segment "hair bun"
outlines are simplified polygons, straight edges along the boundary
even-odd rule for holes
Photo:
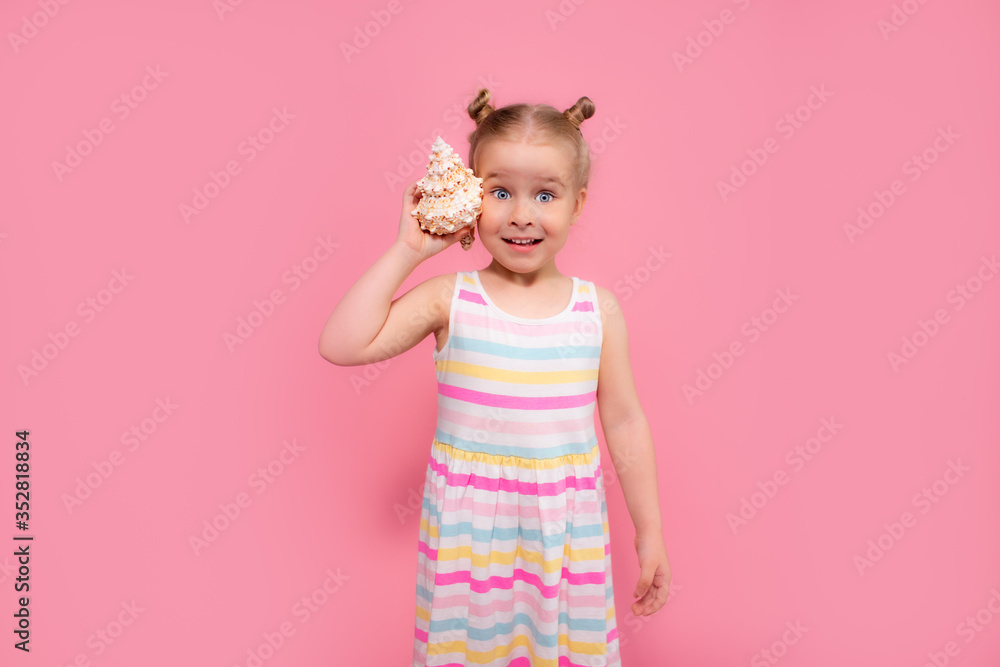
[[[593,102],[587,96],[581,96],[573,106],[565,110],[563,114],[571,124],[572,123],[578,130],[583,121],[593,116],[595,112],[596,108]]]
[[[467,110],[471,118],[475,121],[477,126],[481,124],[495,109],[489,103],[491,96],[489,89],[484,88],[479,90],[476,96],[468,106]]]

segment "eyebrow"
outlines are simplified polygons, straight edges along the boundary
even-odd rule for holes
[[[554,183],[560,185],[564,185],[564,183],[558,178],[554,176],[545,176],[536,180],[542,183]],[[490,179],[506,175],[506,172],[500,171],[493,171],[484,178],[484,182]]]

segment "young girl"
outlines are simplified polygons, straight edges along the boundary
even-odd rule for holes
[[[427,466],[419,533],[413,665],[541,666],[620,665],[603,471],[593,417],[595,402],[636,533],[634,542],[641,571],[631,612],[650,616],[665,603],[671,575],[662,533],[652,438],[633,383],[624,317],[613,294],[589,281],[561,274],[555,262],[583,208],[589,176],[589,150],[578,126],[596,110],[586,96],[562,113],[548,105],[516,104],[493,110],[487,88],[467,108],[478,127],[470,136],[469,165],[484,181],[478,237],[493,259],[485,269],[446,274],[426,280],[398,298],[393,296],[416,266],[472,232],[467,228],[444,237],[424,232],[410,213],[419,201],[415,181],[405,190],[397,241],[347,291],[325,325],[319,343],[321,356],[340,366],[369,364],[400,354],[434,333],[439,415]]]

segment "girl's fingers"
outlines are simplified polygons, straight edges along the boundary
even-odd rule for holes
[[[662,608],[666,601],[667,597],[667,591],[663,586],[653,585],[646,592],[643,596],[632,603],[632,610],[635,615],[650,615]]]

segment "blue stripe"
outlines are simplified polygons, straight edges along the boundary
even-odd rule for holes
[[[524,626],[530,630],[536,645],[554,648],[558,646],[558,634],[541,634],[528,614],[516,613],[512,623],[498,623],[490,628],[481,628],[469,627],[468,618],[463,617],[447,619],[431,620],[429,627],[429,633],[439,633],[453,631],[459,631],[470,640],[481,641],[491,641],[499,635],[507,635],[512,633],[516,626]],[[559,627],[566,626],[571,630],[601,632],[607,632],[607,619],[593,619],[571,618],[567,612],[560,612],[558,618]],[[417,595],[430,601],[433,597],[424,587],[417,585]]]
[[[472,522],[463,521],[455,523],[438,524],[439,537],[451,537],[467,535],[471,535],[472,542],[490,544],[494,541],[500,541],[517,539],[521,540],[542,541],[544,549],[551,549],[565,544],[567,533],[573,538],[603,536],[603,524],[572,524],[569,531],[564,530],[548,535],[543,535],[541,529],[528,529],[521,526],[506,529],[492,528],[472,528]],[[429,513],[434,511],[426,497],[423,502],[423,509]]]
[[[600,358],[600,347],[589,345],[569,345],[529,348],[503,344],[461,336],[452,336],[448,344],[453,348],[489,354],[513,359],[536,360],[578,358]]]
[[[467,440],[453,436],[445,432],[440,427],[435,430],[435,437],[438,441],[464,451],[506,456],[515,456],[527,459],[546,459],[575,454],[589,454],[598,442],[595,432],[591,431],[586,441],[550,447],[522,447],[507,445],[495,445]]]
[[[500,636],[511,634],[516,626],[523,626],[529,628],[537,646],[542,646],[554,648],[558,646],[558,632],[553,634],[544,634],[540,633],[529,615],[524,613],[515,613],[513,623],[497,623],[491,628],[482,628],[470,627],[466,617],[435,620],[431,620],[429,627],[430,633],[438,633],[452,631],[458,631],[467,636],[468,640],[481,641],[490,641]],[[572,618],[565,612],[560,612],[559,617],[559,624],[566,624],[570,630],[602,632],[607,632],[606,619],[588,619]]]

